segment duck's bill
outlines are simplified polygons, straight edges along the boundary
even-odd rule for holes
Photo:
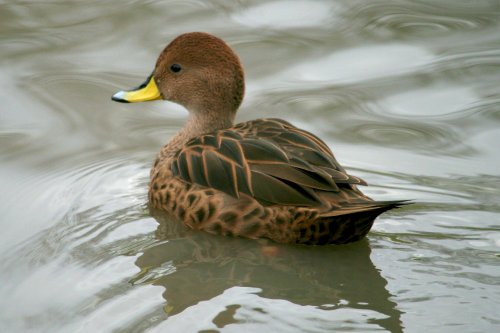
[[[140,102],[148,101],[157,100],[162,98],[155,81],[152,73],[145,82],[136,88],[128,91],[120,91],[116,93],[112,96],[112,100],[119,102],[125,103]]]

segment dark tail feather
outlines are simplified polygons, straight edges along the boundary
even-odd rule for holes
[[[376,217],[386,211],[412,203],[406,199],[400,201],[375,201],[367,204],[354,206],[347,208],[342,208],[322,215],[314,222],[316,225],[316,232],[314,236],[310,238],[307,243],[312,244],[344,244],[356,241],[366,236],[371,228]]]

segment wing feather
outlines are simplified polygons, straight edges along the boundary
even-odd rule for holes
[[[234,181],[235,175],[231,162],[221,157],[222,156],[218,152],[213,150],[207,149],[202,154],[205,167],[206,171],[206,177],[208,186],[225,192],[230,194],[239,198],[237,186],[237,182]]]
[[[237,197],[242,193],[249,195],[266,204],[274,204],[304,206],[320,205],[321,199],[316,191],[339,192],[339,186],[353,188],[352,185],[365,184],[361,179],[348,175],[335,158],[325,143],[311,133],[301,130],[280,119],[262,119],[238,124],[232,128],[207,134],[189,141],[174,157],[172,163],[172,173],[187,182],[216,189]]]
[[[285,202],[290,205],[311,206],[317,204],[318,201],[308,197],[291,186],[273,177],[257,171],[252,171],[252,183],[255,197],[269,203],[281,203]]]
[[[242,167],[244,165],[244,161],[245,157],[241,146],[235,139],[223,138],[222,138],[220,146],[219,151],[222,155],[229,157],[231,159],[240,166]]]
[[[288,158],[285,152],[277,146],[269,141],[253,139],[247,139],[240,142],[242,148],[246,159],[250,162],[255,161],[260,161],[264,163],[267,161],[271,163],[276,162],[281,162],[288,163]]]
[[[189,174],[191,182],[199,184],[203,186],[208,186],[207,179],[206,181],[203,164],[204,166],[203,160],[201,154],[195,153],[196,152],[191,152],[188,156],[189,156],[188,160]]]
[[[312,173],[296,168],[291,165],[283,164],[255,164],[251,166],[252,170],[257,171],[281,179],[287,180],[298,184],[307,187],[328,191],[332,191],[332,185],[321,177],[315,178]]]

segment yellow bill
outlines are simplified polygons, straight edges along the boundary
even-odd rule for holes
[[[138,87],[134,89],[127,91],[120,91],[116,93],[112,96],[112,100],[119,102],[126,103],[139,102],[157,100],[162,98],[155,81],[152,73],[145,82]]]

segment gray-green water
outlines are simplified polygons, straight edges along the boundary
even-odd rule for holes
[[[500,1],[473,1],[353,0],[333,1],[74,1],[0,1],[0,332],[369,332],[499,332],[500,322]],[[148,171],[158,150],[181,126],[186,114],[179,106],[160,102],[125,105],[111,102],[110,96],[118,89],[136,86],[151,72],[157,55],[168,41],[182,32],[202,30],[221,36],[238,52],[247,71],[248,91],[238,121],[266,116],[281,117],[316,133],[326,141],[349,171],[371,183],[365,192],[378,200],[413,199],[416,204],[383,215],[375,224],[367,240],[347,246],[304,247],[213,236],[180,228],[147,209]]]

